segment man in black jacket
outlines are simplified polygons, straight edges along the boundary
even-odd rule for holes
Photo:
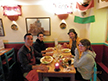
[[[48,52],[52,51],[52,49],[46,50],[46,49],[45,45],[43,41],[44,35],[42,32],[40,32],[37,34],[37,38],[34,44],[33,45],[34,49],[38,51],[40,53],[44,53],[44,55],[47,51]]]
[[[44,36],[42,32],[40,32],[37,34],[37,38],[34,44],[33,45],[34,49],[38,51],[40,53],[45,53],[46,52],[45,48],[46,49],[45,45],[43,41]]]
[[[52,53],[47,53],[54,50],[50,49],[46,50],[46,49],[45,45],[43,41],[44,35],[42,32],[40,32],[37,34],[37,38],[34,44],[33,45],[34,49],[40,53],[47,55],[53,56],[52,55],[54,54]],[[36,57],[36,60],[39,65],[40,63],[40,61],[41,57]]]

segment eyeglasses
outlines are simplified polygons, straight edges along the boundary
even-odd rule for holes
[[[77,45],[83,47],[85,45],[79,44]]]

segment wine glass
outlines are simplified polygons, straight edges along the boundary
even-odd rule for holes
[[[56,59],[56,63],[57,62],[59,58],[58,54],[55,59]]]
[[[59,58],[59,55],[58,54],[54,54],[55,62],[57,62]]]
[[[71,63],[72,61],[70,57],[68,60],[69,67],[67,67],[71,69],[69,70],[73,70],[73,66],[72,68]]]

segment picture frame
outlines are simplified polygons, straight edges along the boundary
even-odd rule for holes
[[[4,31],[4,29],[2,19],[0,19],[0,36],[5,36]]]
[[[26,27],[27,33],[31,33],[34,37],[35,36],[40,32],[41,32],[46,36],[50,36],[51,34],[51,26],[50,21],[51,23],[50,17],[27,17],[29,18],[25,18],[26,23]]]

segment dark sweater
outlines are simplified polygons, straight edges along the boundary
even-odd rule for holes
[[[33,45],[34,49],[38,51],[40,54],[41,52],[41,51],[46,49],[44,42],[39,40],[38,38],[35,43]]]
[[[22,70],[23,68],[23,72],[30,72],[28,71],[32,70],[32,65],[35,65],[36,63],[36,57],[39,56],[41,57],[42,55],[43,54],[39,53],[32,48],[34,47],[31,47],[31,51],[29,51],[27,47],[24,45],[19,49],[18,54],[18,59],[21,64]]]

